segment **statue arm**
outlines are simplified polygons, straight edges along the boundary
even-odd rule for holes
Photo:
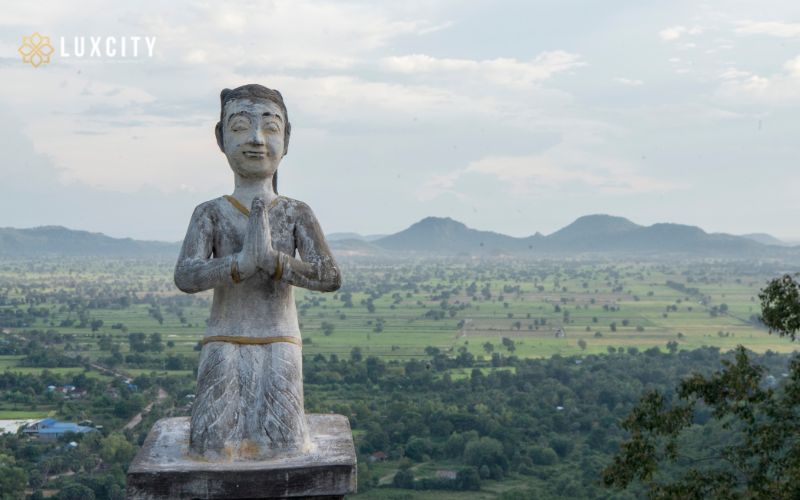
[[[297,286],[313,290],[326,292],[338,290],[341,285],[341,275],[336,262],[328,246],[321,228],[312,210],[308,205],[301,203],[302,214],[294,227],[294,237],[297,249],[301,260],[279,251],[278,255],[282,268],[281,280]]]
[[[174,282],[179,289],[187,293],[195,293],[223,285],[233,284],[232,267],[236,254],[232,254],[224,257],[212,258],[213,248],[213,231],[212,222],[206,211],[202,206],[198,206],[193,213],[179,256],[174,273]]]

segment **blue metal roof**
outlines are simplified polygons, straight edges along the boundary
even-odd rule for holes
[[[39,434],[62,434],[67,432],[84,433],[95,431],[95,429],[90,427],[80,426],[73,424],[65,423],[61,423],[54,426],[43,428],[39,430]]]

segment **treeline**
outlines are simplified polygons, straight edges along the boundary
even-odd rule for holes
[[[68,433],[55,440],[39,440],[20,433],[0,435],[0,498],[7,499],[28,498],[37,500],[45,497],[45,490],[57,490],[56,499],[81,500],[106,499],[121,500],[125,498],[125,482],[127,468],[154,421],[164,415],[158,408],[149,414],[134,430],[120,431],[125,423],[151,401],[159,388],[165,390],[170,397],[161,403],[165,410],[173,406],[173,402],[187,401],[185,396],[194,390],[194,377],[163,376],[142,374],[129,382],[121,378],[99,379],[86,373],[63,375],[44,370],[38,374],[23,374],[10,371],[0,372],[0,393],[6,403],[18,403],[27,408],[45,407],[55,409],[57,419],[94,426],[98,431],[85,434]],[[71,385],[69,394],[62,394],[56,389]],[[175,410],[186,413],[187,407],[180,404]],[[32,494],[26,495],[24,490],[30,490]],[[67,397],[79,393],[80,397]]]
[[[719,368],[721,360],[727,356],[714,347],[679,352],[673,344],[667,353],[655,348],[643,352],[616,350],[613,354],[543,359],[520,359],[495,353],[492,363],[472,361],[467,376],[456,376],[470,360],[463,352],[452,358],[431,347],[429,360],[387,361],[374,357],[363,358],[359,350],[354,350],[349,360],[318,355],[304,362],[308,411],[333,411],[350,416],[359,454],[359,485],[361,492],[378,486],[379,475],[373,472],[373,461],[385,459],[397,461],[399,470],[389,486],[411,489],[478,489],[482,481],[524,477],[526,492],[540,498],[619,497],[619,492],[606,491],[599,483],[600,474],[627,435],[617,426],[646,389],[657,388],[668,392],[692,372],[707,373]],[[788,356],[769,353],[757,357],[779,381],[786,367]],[[700,410],[695,424],[704,426],[710,415]],[[416,472],[416,464],[428,464],[423,473]],[[429,472],[430,468],[441,470],[438,476]]]

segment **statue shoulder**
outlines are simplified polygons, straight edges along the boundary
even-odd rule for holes
[[[285,204],[287,213],[291,213],[298,218],[303,218],[309,215],[313,216],[313,212],[310,206],[306,203],[300,200],[299,200],[281,195],[282,201]]]
[[[211,200],[205,201],[196,206],[194,210],[193,217],[200,216],[212,216],[216,215],[219,211],[220,206],[224,200],[226,202],[223,196],[221,196]]]

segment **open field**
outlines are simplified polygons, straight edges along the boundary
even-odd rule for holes
[[[51,415],[54,412],[50,411],[22,410],[4,410],[0,409],[0,420],[14,420],[31,419],[44,418]]]
[[[568,497],[598,496],[597,476],[623,437],[617,425],[646,387],[670,388],[691,370],[709,371],[720,364],[720,353],[703,345],[726,351],[740,344],[758,352],[794,352],[796,344],[771,334],[759,323],[759,290],[774,277],[793,270],[779,263],[728,262],[462,261],[398,262],[394,264],[342,261],[343,288],[327,294],[294,289],[304,342],[305,408],[310,412],[333,412],[349,416],[360,463],[361,498],[389,499],[462,498],[473,499],[538,497],[543,491]],[[132,446],[118,460],[123,470],[154,421],[162,416],[190,414],[198,349],[209,313],[211,291],[187,296],[172,284],[173,262],[74,259],[65,261],[1,261],[0,271],[0,376],[6,388],[0,399],[0,419],[53,417],[75,422],[91,420],[108,435],[99,445],[114,448],[120,436]],[[497,450],[490,469],[468,458],[468,443]],[[453,491],[452,475],[476,470],[479,476],[471,491]],[[408,467],[416,484],[440,484],[450,489],[412,490],[395,478]],[[786,356],[760,356],[776,379],[786,376]],[[168,395],[150,413],[144,410],[161,393]],[[39,444],[46,453],[61,453],[55,445]],[[44,486],[64,488],[57,475]],[[56,465],[64,474],[70,467],[67,461]],[[116,478],[119,495],[125,485]],[[30,462],[31,471],[43,464]]]
[[[391,359],[423,356],[428,345],[449,352],[464,347],[477,358],[499,352],[525,357],[600,353],[615,349],[663,347],[672,340],[685,349],[714,345],[726,351],[741,343],[756,351],[792,351],[795,346],[770,335],[753,319],[759,310],[758,293],[767,280],[785,271],[779,263],[708,262],[700,263],[634,263],[558,261],[454,262],[379,264],[342,262],[343,286],[338,292],[325,294],[298,289],[294,290],[305,343],[304,353],[347,356],[356,345],[365,354]],[[108,355],[99,349],[99,337],[109,334],[124,355],[129,351],[128,333],[160,334],[165,354],[196,357],[195,346],[202,337],[210,303],[211,291],[191,296],[179,292],[171,281],[172,263],[161,261],[101,261],[84,259],[63,262],[3,262],[0,266],[0,310],[4,332],[47,331],[73,336],[64,351],[96,359]],[[13,357],[2,357],[0,368],[23,372],[41,370],[17,366]],[[82,368],[51,368],[58,373],[78,373]],[[513,347],[503,344],[503,337],[513,341]]]

